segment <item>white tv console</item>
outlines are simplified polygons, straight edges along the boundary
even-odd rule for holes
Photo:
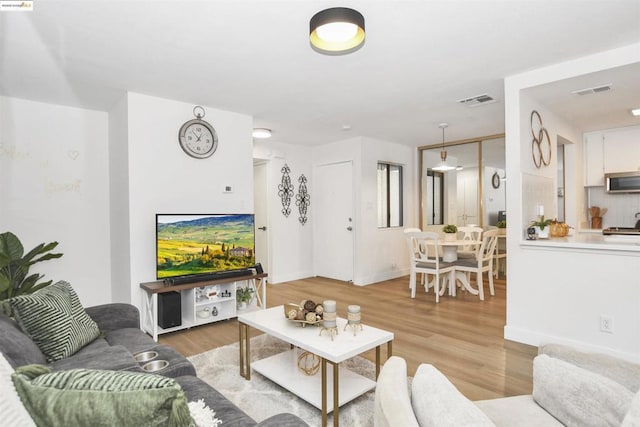
[[[243,312],[266,308],[266,285],[267,273],[251,274],[235,277],[171,285],[165,284],[162,280],[150,282],[140,283],[142,291],[141,328],[157,341],[159,335],[232,318],[237,317],[236,289],[240,287],[252,287],[255,293],[254,302]],[[181,325],[165,329],[158,325],[158,293],[179,291],[181,295],[181,308],[182,320]],[[213,297],[207,297],[196,291],[203,288],[215,289],[218,294]],[[218,313],[204,318],[198,316],[198,311],[207,310]]]

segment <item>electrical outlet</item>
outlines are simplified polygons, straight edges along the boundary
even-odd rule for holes
[[[613,333],[613,317],[611,316],[605,315],[601,315],[600,318],[600,331],[603,332],[609,333]]]

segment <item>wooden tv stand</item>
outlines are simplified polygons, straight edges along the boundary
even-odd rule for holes
[[[218,321],[230,319],[237,316],[236,288],[241,287],[249,287],[254,290],[255,296],[250,306],[243,312],[266,308],[266,280],[268,276],[265,272],[261,274],[250,274],[234,277],[172,285],[166,285],[162,280],[140,283],[140,287],[143,291],[141,308],[141,329],[152,336],[156,342],[160,334],[172,332]],[[158,294],[179,291],[181,295],[181,303],[182,321],[181,325],[164,329],[158,325]],[[208,298],[199,298],[196,289],[207,287],[220,293],[227,296]],[[213,312],[215,307],[217,314],[206,317],[200,317],[197,313],[207,310]]]

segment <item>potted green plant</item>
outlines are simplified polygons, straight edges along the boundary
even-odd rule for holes
[[[37,273],[29,275],[29,270],[32,265],[39,262],[47,260],[61,257],[63,253],[50,253],[58,244],[58,242],[52,242],[47,244],[41,243],[25,254],[23,245],[17,236],[10,232],[0,233],[0,301],[6,300],[15,296],[32,293],[51,284],[52,280],[44,282],[37,282],[45,276]]]
[[[254,289],[250,287],[238,287],[236,291],[236,298],[237,304],[239,309],[246,309],[249,303],[252,301],[253,297]]]
[[[535,227],[536,231],[537,237],[541,239],[546,239],[549,237],[549,233],[550,227],[548,226],[552,223],[552,219],[545,219],[544,214],[536,221],[532,221],[530,225]]]
[[[442,230],[445,234],[445,241],[451,241],[456,240],[457,228],[457,226],[452,224],[448,224],[444,226]]]

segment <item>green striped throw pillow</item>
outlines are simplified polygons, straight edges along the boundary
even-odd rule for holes
[[[22,330],[29,335],[46,357],[48,362],[59,360],[70,356],[97,338],[100,334],[98,326],[88,315],[82,306],[75,292],[69,283],[63,281],[59,281],[32,294],[16,296],[9,301],[15,317]]]
[[[42,365],[27,365],[17,369],[12,377],[15,386],[25,407],[37,425],[46,425],[72,427],[97,426],[188,426],[193,424],[186,398],[181,387],[174,379],[157,375],[124,371],[109,371],[80,369],[52,372]]]

